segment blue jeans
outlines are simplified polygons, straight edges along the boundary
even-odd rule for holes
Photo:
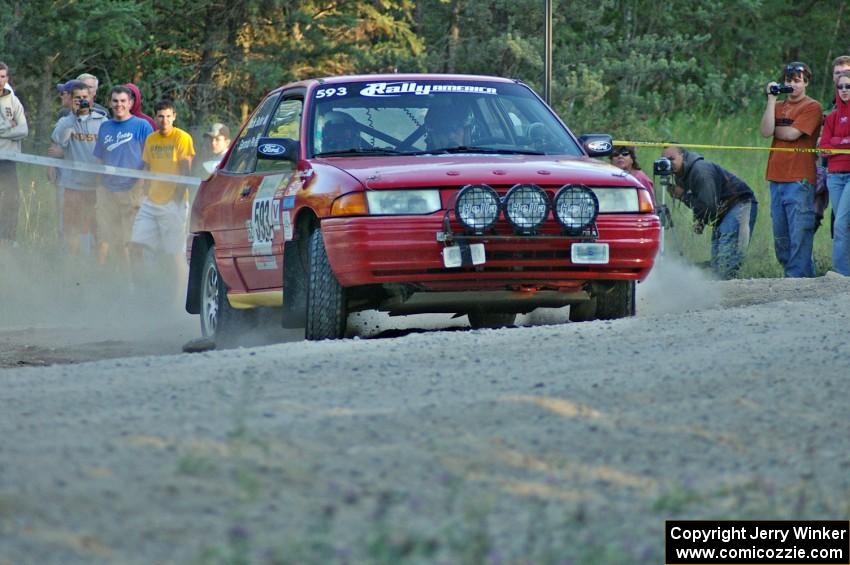
[[[712,232],[711,245],[711,268],[720,278],[725,280],[734,278],[737,274],[744,259],[752,234],[756,222],[758,205],[756,201],[738,203],[731,208]]]
[[[786,277],[814,277],[814,264],[812,255],[815,219],[814,204],[814,186],[807,182],[774,182],[769,182],[771,214],[776,258],[782,266]]]
[[[833,211],[835,215],[833,227],[833,243],[832,256],[833,270],[845,276],[850,276],[850,173],[829,173],[827,177],[827,185],[829,192],[829,196]]]

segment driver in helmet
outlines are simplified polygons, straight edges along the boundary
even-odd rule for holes
[[[430,108],[425,118],[424,123],[427,149],[438,149],[455,147],[467,145],[467,123],[469,115],[467,110],[464,106],[452,105],[454,106],[436,107]]]
[[[321,146],[321,152],[331,152],[361,149],[361,144],[360,132],[355,120],[348,114],[344,112],[333,110],[324,115],[324,122],[322,127]]]

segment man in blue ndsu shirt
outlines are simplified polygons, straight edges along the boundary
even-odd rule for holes
[[[127,245],[136,214],[144,198],[143,184],[139,179],[112,175],[104,175],[97,196],[97,220],[99,240],[99,260],[104,263],[111,248],[117,254],[124,267],[129,269],[129,259]],[[144,168],[142,155],[146,139],[154,130],[146,121],[130,114],[134,101],[133,91],[124,86],[116,86],[111,90],[110,99],[113,118],[102,125],[93,152],[95,157],[106,165],[140,170]]]

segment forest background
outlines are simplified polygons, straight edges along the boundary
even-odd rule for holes
[[[0,58],[11,67],[11,83],[25,104],[31,125],[27,151],[44,153],[59,107],[56,85],[87,71],[101,78],[98,101],[104,105],[111,86],[132,81],[140,87],[149,115],[156,100],[168,96],[178,103],[178,125],[198,135],[212,120],[238,126],[267,91],[289,81],[327,75],[378,72],[460,72],[517,77],[542,93],[544,70],[544,0],[210,0],[146,0],[117,2],[113,0],[0,0]],[[776,79],[784,62],[802,60],[812,67],[814,76],[808,93],[829,107],[834,96],[830,63],[835,56],[850,53],[850,4],[844,0],[669,0],[660,4],[649,0],[603,0],[596,2],[553,0],[553,77],[551,105],[575,133],[608,132],[617,139],[674,140],[684,143],[767,145],[757,132],[765,82]],[[710,151],[705,155],[744,177],[760,194],[762,232],[770,229],[763,175],[766,153]],[[703,238],[693,238],[684,228],[678,245],[697,260],[708,253]],[[766,263],[748,266],[749,275],[775,275],[776,265]],[[821,229],[816,252],[823,271],[828,253]],[[645,169],[661,150],[645,149],[638,152]],[[772,247],[768,233],[760,246]]]

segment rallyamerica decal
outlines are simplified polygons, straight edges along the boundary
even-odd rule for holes
[[[418,84],[415,82],[382,82],[378,83],[370,83],[360,91],[361,96],[374,97],[391,97],[409,94],[418,95],[428,95],[434,93],[456,93],[489,94],[493,95],[497,94],[497,89],[493,87],[488,87],[476,85],[434,84]]]

